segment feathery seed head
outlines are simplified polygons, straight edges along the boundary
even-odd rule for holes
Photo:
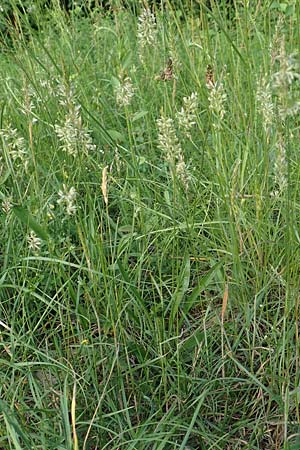
[[[158,147],[164,152],[166,160],[171,163],[174,163],[175,161],[182,152],[180,143],[179,142],[174,125],[173,119],[162,116],[157,120],[158,132]]]
[[[57,201],[58,204],[64,206],[66,210],[67,215],[74,215],[76,212],[77,208],[75,204],[77,193],[74,187],[70,187],[69,191],[65,184],[63,184],[63,189],[58,192],[59,199]]]
[[[119,106],[128,106],[131,102],[134,95],[135,90],[132,83],[131,79],[127,76],[121,81],[119,83],[116,87],[115,90],[116,101]]]
[[[274,105],[272,99],[272,93],[270,84],[265,76],[258,84],[256,94],[257,108],[263,119],[263,126],[266,133],[269,133],[272,124],[274,120]]]
[[[41,244],[42,242],[40,238],[39,238],[32,230],[29,235],[27,237],[27,241],[29,250],[31,250],[35,252],[40,250]]]
[[[2,137],[5,148],[9,155],[18,168],[22,164],[26,171],[28,166],[29,160],[29,156],[27,148],[25,143],[25,139],[20,136],[17,129],[12,128],[11,124],[7,124],[9,125],[5,128],[0,130],[0,137]]]
[[[2,202],[2,211],[7,215],[9,214],[13,206],[12,202],[12,198],[10,197],[6,197],[8,198],[4,198]]]
[[[176,166],[176,175],[177,175],[185,190],[187,191],[189,186],[190,179],[190,175],[187,168],[184,158],[182,154],[180,154]]]
[[[196,123],[196,114],[198,106],[198,95],[194,92],[188,97],[183,97],[183,105],[180,111],[178,111],[176,115],[178,122],[179,126],[183,131],[188,138],[191,139],[190,131]]]
[[[90,135],[90,131],[82,124],[82,120],[80,112],[80,105],[77,105],[67,113],[65,117],[65,123],[62,125],[55,124],[55,130],[57,135],[59,139],[62,144],[61,147],[62,151],[67,153],[72,156],[76,156],[82,152],[86,154],[96,149],[96,145],[93,144],[92,139]]]
[[[216,128],[220,128],[220,123],[223,119],[225,115],[225,107],[224,105],[227,99],[227,97],[226,93],[224,89],[223,83],[216,83],[212,88],[210,91],[208,99],[209,103],[209,109],[216,115],[219,120],[214,122],[213,126]]]
[[[277,152],[275,161],[274,166],[274,176],[275,182],[280,192],[284,191],[284,190],[287,186],[287,165],[286,154],[283,136],[280,136],[280,137],[277,143],[276,150]]]
[[[138,19],[138,30],[137,35],[140,47],[142,48],[148,46],[154,46],[156,41],[157,30],[155,16],[151,12],[149,8],[145,8],[142,12]]]

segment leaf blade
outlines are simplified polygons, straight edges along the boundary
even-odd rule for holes
[[[48,234],[44,227],[42,227],[28,211],[24,208],[20,206],[14,206],[12,209],[17,218],[24,224],[26,225],[35,232],[37,236],[44,240],[48,240]]]

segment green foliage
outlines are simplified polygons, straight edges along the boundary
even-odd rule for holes
[[[299,13],[275,2],[235,2],[234,17],[226,16],[220,3],[191,14],[183,3],[175,9],[166,1],[163,9],[135,12],[119,3],[109,15],[100,10],[86,17],[78,9],[68,16],[58,6],[50,10],[46,21],[41,9],[34,12],[38,30],[33,30],[25,1],[25,15],[18,3],[11,3],[17,18],[10,28],[10,41],[1,43],[0,144],[0,448],[145,450],[230,449],[294,449],[299,447],[299,204],[299,53]]]

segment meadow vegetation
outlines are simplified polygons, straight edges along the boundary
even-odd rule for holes
[[[167,1],[162,8],[135,1],[136,11],[121,5],[107,12],[99,8],[82,15],[81,3],[67,14],[57,3],[47,11],[36,4],[24,14],[13,1],[13,22],[1,11],[0,76],[0,262],[0,449],[87,450],[296,450],[300,448],[299,297],[300,271],[300,175],[299,152],[300,72],[300,10],[298,2],[235,2],[236,8],[227,14],[217,1],[210,9],[200,3],[192,13]]]

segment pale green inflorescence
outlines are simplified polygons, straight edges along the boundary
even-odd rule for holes
[[[64,183],[63,188],[63,189],[58,192],[59,199],[57,201],[58,204],[65,207],[65,208],[67,215],[75,215],[77,208],[75,202],[77,194],[77,193],[74,187],[72,187],[68,190],[67,186]]]

